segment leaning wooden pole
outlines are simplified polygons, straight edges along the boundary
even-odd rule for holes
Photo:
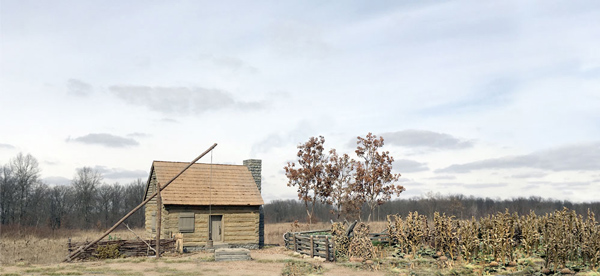
[[[188,164],[183,170],[170,180],[163,186],[159,188],[159,189],[140,204],[123,217],[101,236],[84,247],[81,247],[77,250],[67,256],[64,262],[69,262],[86,250],[101,240],[113,231],[122,223],[133,214],[142,207],[146,204],[158,194],[158,192],[163,190],[176,179],[200,159],[215,148],[217,146],[217,142],[209,148],[195,159]]]
[[[156,220],[157,218],[156,225],[156,258],[160,258],[160,241],[161,231],[162,207],[161,188],[160,184],[157,180],[157,209]]]

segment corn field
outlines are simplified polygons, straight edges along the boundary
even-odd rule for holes
[[[387,229],[391,240],[401,253],[407,254],[418,255],[426,249],[435,249],[438,255],[445,255],[451,260],[463,259],[469,262],[495,262],[507,265],[516,261],[521,258],[540,257],[545,260],[545,266],[555,270],[567,267],[584,267],[596,269],[600,261],[600,226],[595,219],[594,213],[588,210],[586,218],[572,210],[566,208],[562,210],[540,216],[531,211],[529,214],[520,216],[516,213],[502,212],[479,219],[459,220],[452,216],[447,216],[436,212],[431,220],[425,216],[413,211],[403,218],[397,215],[391,215],[387,217]]]

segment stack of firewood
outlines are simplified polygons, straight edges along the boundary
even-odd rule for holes
[[[105,247],[118,245],[119,255],[124,257],[143,256],[155,256],[155,250],[156,240],[148,240],[144,241],[140,240],[110,240],[108,241],[101,241],[93,245],[84,252],[78,255],[76,259],[98,258],[98,251]],[[166,252],[175,252],[175,239],[161,239],[160,246],[161,255]],[[87,242],[75,242],[68,244],[69,254],[79,248],[87,245]]]

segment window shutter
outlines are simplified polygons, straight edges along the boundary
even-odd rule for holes
[[[187,212],[183,213],[179,213],[179,231],[182,233],[193,233],[194,231],[194,227],[195,223],[194,216],[195,214],[192,212]]]

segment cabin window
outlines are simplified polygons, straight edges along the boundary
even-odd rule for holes
[[[194,219],[194,213],[192,212],[186,212],[184,213],[180,213],[179,216],[179,232],[184,233],[193,233],[194,231],[195,220]]]

